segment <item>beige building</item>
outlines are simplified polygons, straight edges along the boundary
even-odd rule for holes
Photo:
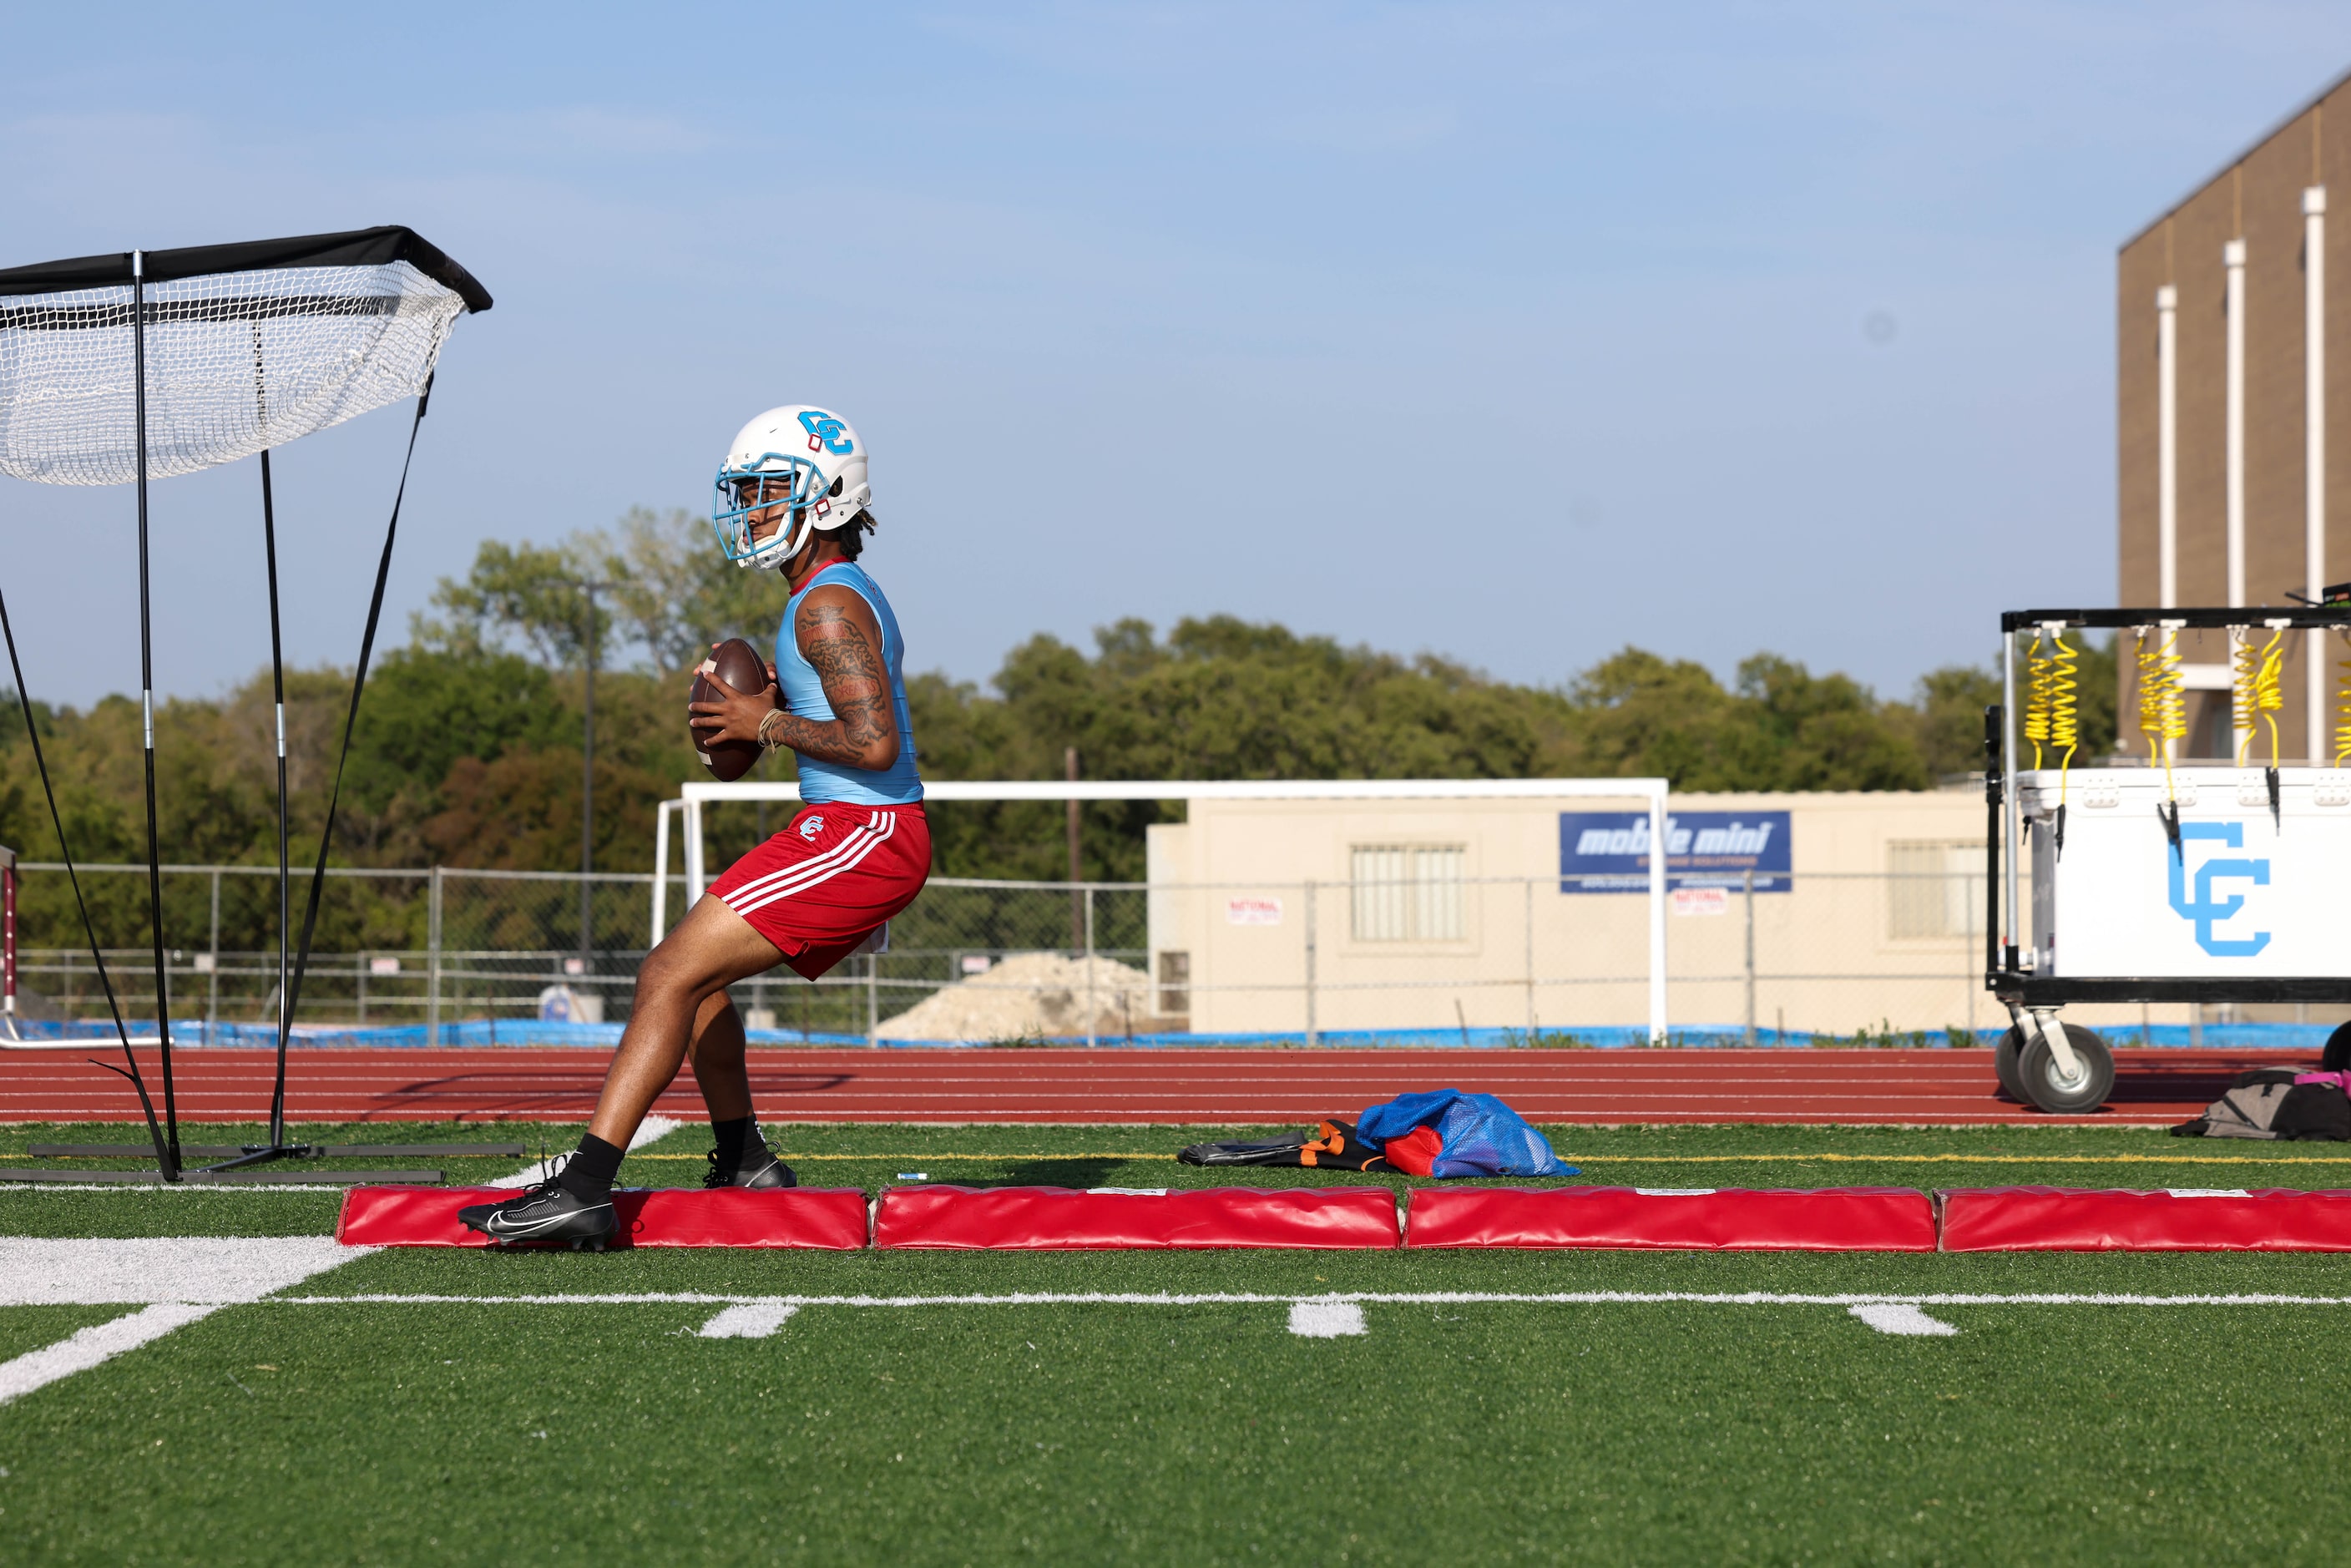
[[[1149,949],[1160,1023],[1207,1033],[1563,1030],[1639,1028],[1647,1015],[1648,901],[1630,876],[1623,891],[1584,891],[1561,869],[1614,817],[1632,824],[1641,802],[1500,800],[1194,801],[1187,822],[1149,829]],[[1999,1007],[1982,992],[1984,803],[1976,789],[1674,796],[1669,808],[1677,824],[1712,822],[1720,840],[1768,840],[1784,873],[1756,873],[1756,894],[1723,856],[1709,873],[1684,867],[1679,851],[1708,848],[1703,832],[1668,859],[1669,868],[1714,882],[1677,892],[1668,921],[1668,1008],[1673,1027],[1761,1034],[2005,1027]]]
[[[2332,263],[2329,231],[2351,217],[2327,212],[2330,181],[2345,183],[2351,207],[2351,77],[2344,78],[2299,110],[2122,246],[2117,263],[2119,603],[2129,607],[2277,605],[2351,575],[2351,460],[2346,422],[2351,419],[2351,267]],[[2189,757],[2231,754],[2224,632],[2184,633],[2180,651],[2190,663]],[[2312,656],[2317,633],[2292,632],[2280,732],[2284,758],[2307,758],[2309,737],[2330,726],[2329,655]],[[2123,745],[2135,748],[2135,685],[2123,637]]]

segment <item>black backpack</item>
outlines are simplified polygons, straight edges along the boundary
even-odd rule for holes
[[[1384,1159],[1380,1146],[1365,1145],[1357,1138],[1353,1123],[1326,1120],[1317,1126],[1287,1137],[1259,1141],[1231,1141],[1194,1145],[1180,1151],[1178,1162],[1196,1166],[1265,1166],[1386,1172],[1395,1169]]]
[[[2174,1135],[2330,1141],[2351,1141],[2351,1098],[2339,1082],[2296,1083],[2301,1069],[2259,1069],[2241,1074],[2229,1091],[2212,1103],[2201,1116],[2172,1129]]]

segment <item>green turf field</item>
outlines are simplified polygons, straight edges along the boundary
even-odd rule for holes
[[[2335,1560],[2351,1523],[2334,1478],[2351,1431],[2351,1260],[2306,1256],[1737,1255],[1664,1253],[485,1253],[377,1252],[212,1314],[0,1406],[0,1560],[14,1562],[1060,1562]],[[2351,1157],[2312,1147],[2214,1145],[2120,1131],[1551,1130],[1584,1180],[1651,1186],[1815,1185],[2351,1186]],[[1369,1180],[1297,1172],[1200,1172],[1166,1158],[1198,1129],[786,1128],[775,1138],[810,1185],[876,1186],[919,1170],[935,1181],[1149,1186]],[[313,1238],[332,1228],[332,1192],[0,1189],[0,1237]],[[57,1304],[0,1307],[0,1359],[22,1355],[141,1309]],[[695,1182],[705,1134],[687,1127],[632,1157],[624,1180]],[[1856,1294],[1921,1298],[1946,1336],[1881,1333],[1834,1299]],[[2341,1296],[2347,1304],[2043,1304],[2018,1296]],[[1292,1332],[1292,1302],[1337,1295],[1363,1331],[1317,1338]],[[125,1127],[7,1129],[0,1162],[36,1141],[123,1141]],[[480,1128],[301,1129],[316,1140],[442,1141]],[[767,1315],[762,1337],[705,1337],[728,1311]],[[1612,1292],[1761,1300],[1538,1301]],[[455,1182],[514,1168],[439,1161]]]

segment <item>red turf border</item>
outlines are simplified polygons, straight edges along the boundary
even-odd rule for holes
[[[870,1233],[866,1197],[855,1189],[621,1189],[614,1194],[625,1247],[998,1249],[1510,1248],[1834,1251],[2145,1250],[2351,1251],[2351,1190],[2241,1189],[2096,1190],[2032,1186],[1922,1193],[1909,1188],[1707,1189],[1423,1187],[1409,1190],[1408,1225],[1399,1226],[1396,1194],[1384,1187],[1208,1188],[1165,1191],[937,1186],[885,1189]],[[458,1207],[515,1196],[507,1188],[357,1187],[346,1194],[335,1234],[350,1246],[486,1246],[486,1239],[455,1221]]]
[[[1395,1249],[1401,1241],[1395,1193],[1385,1187],[1217,1188],[1156,1191],[1077,1190],[1048,1187],[978,1188],[938,1186],[884,1189],[875,1225],[875,1246],[887,1249],[1050,1249],[1240,1248]]]
[[[1620,1187],[1426,1188],[1413,1191],[1406,1236],[1411,1248],[1528,1248],[1678,1249],[1934,1251],[1937,1240],[1936,1213],[1925,1193],[1901,1188],[1644,1190]]]
[[[2168,1250],[2351,1251],[2351,1191],[2283,1189],[2073,1189],[2025,1186],[1939,1192],[1943,1251],[2032,1250]]]
[[[620,1231],[613,1244],[627,1247],[861,1249],[868,1245],[868,1208],[863,1193],[855,1189],[622,1189],[613,1194]],[[347,1192],[339,1218],[336,1238],[346,1245],[404,1247],[484,1247],[489,1239],[457,1222],[456,1210],[471,1204],[499,1201],[517,1195],[513,1188],[361,1187]]]

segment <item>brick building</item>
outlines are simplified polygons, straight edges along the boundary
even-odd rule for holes
[[[2351,74],[2335,81],[2124,245],[2117,258],[2119,603],[2131,606],[2283,605],[2329,581],[2351,579],[2351,266],[2328,263],[2329,177],[2346,185],[2343,222],[2351,221]],[[2286,758],[2307,758],[2314,724],[2322,738],[2333,723],[2335,662],[2351,654],[2342,644],[2313,660],[2314,633],[2292,632],[2280,727]],[[2182,635],[2190,697],[2188,756],[2225,757],[2231,751],[2225,636],[2212,632]],[[2128,633],[2122,638],[2122,745],[2140,753]]]

